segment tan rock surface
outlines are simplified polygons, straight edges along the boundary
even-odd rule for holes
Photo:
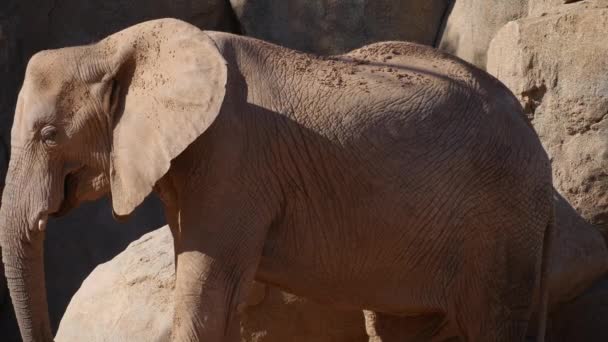
[[[556,10],[561,5],[577,2],[582,0],[461,0],[453,1],[453,8],[449,12],[444,29],[438,42],[438,48],[455,55],[485,70],[487,62],[487,51],[491,41],[502,27],[509,22],[520,18],[543,16]]]
[[[540,16],[545,14],[548,12],[552,12],[557,7],[561,5],[566,4],[577,2],[582,0],[529,0],[529,16]]]
[[[448,18],[441,38],[438,45],[439,49],[455,55],[483,69],[486,67],[486,53],[491,40],[499,29],[509,21],[527,16],[528,10],[528,0],[457,0]]]
[[[523,19],[511,22],[501,29],[492,42],[488,56],[488,71],[508,86],[521,101],[552,160],[555,187],[586,219],[605,228],[608,221],[608,112],[608,57],[608,0],[578,2],[561,6],[551,13],[541,17]]]

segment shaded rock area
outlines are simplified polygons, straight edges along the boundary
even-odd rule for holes
[[[166,226],[144,236],[130,245],[126,250],[111,261],[97,267],[85,281],[72,300],[62,321],[56,338],[58,342],[86,341],[95,342],[107,341],[160,342],[169,340],[173,309],[172,292],[174,285],[174,263],[173,242],[169,228]],[[242,318],[241,328],[243,341],[254,342],[348,342],[367,341],[362,313],[358,311],[340,311],[326,307],[256,282]]]
[[[438,45],[439,49],[455,55],[483,69],[486,65],[486,52],[492,39],[497,31],[508,22],[526,16],[528,12],[528,0],[457,0],[454,5],[446,22],[445,27]]]
[[[452,2],[453,6],[445,17],[444,29],[437,34],[439,38],[436,45],[440,49],[455,55],[485,70],[487,62],[487,52],[491,41],[502,27],[510,21],[528,17],[535,17],[547,15],[563,4],[579,2],[587,2],[579,0],[511,0],[507,1],[499,0],[459,0]]]
[[[340,54],[375,41],[396,40],[405,40],[433,46],[450,2],[443,0],[407,1],[395,0],[362,0],[358,1],[346,0],[311,1],[306,0],[229,0],[240,23],[243,34],[266,40],[298,50],[323,54]]]
[[[602,227],[605,232],[608,221],[608,174],[606,170],[608,159],[608,98],[608,83],[605,78],[608,73],[608,61],[605,57],[608,53],[608,0],[580,2],[564,5],[541,17],[527,18],[511,22],[504,26],[494,39],[488,52],[488,71],[508,86],[520,100],[539,135],[552,161],[555,187],[587,220]]]

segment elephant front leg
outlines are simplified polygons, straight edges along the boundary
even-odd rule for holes
[[[174,236],[180,240],[176,245],[177,250],[176,287],[174,293],[175,302],[172,341],[240,342],[240,323],[238,311],[244,304],[256,271],[261,245],[253,240],[246,242],[242,235],[229,236],[221,233],[215,234],[195,234],[182,227],[182,234],[175,232]]]
[[[235,342],[239,340],[239,320],[236,312],[241,296],[239,292],[242,287],[241,280],[237,272],[232,273],[227,266],[215,265],[213,260],[208,256],[198,252],[192,251],[188,252],[181,252],[178,257],[178,263],[176,276],[175,301],[173,331],[173,341],[226,341]]]

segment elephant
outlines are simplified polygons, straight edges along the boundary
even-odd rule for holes
[[[372,325],[404,316],[438,316],[454,325],[469,341],[523,341],[534,303],[539,303],[539,330],[543,332],[548,298],[546,275],[554,217],[550,160],[513,94],[492,76],[454,57],[421,45],[397,41],[372,44],[342,55],[322,57],[297,52],[256,39],[227,33],[204,31],[177,19],[160,19],[137,24],[93,44],[39,52],[30,59],[18,97],[11,137],[11,155],[0,215],[0,240],[8,286],[24,341],[51,341],[45,291],[42,247],[48,218],[59,217],[83,202],[109,196],[115,218],[123,221],[151,192],[158,195],[173,236],[176,271],[172,341],[238,341],[239,317],[254,279],[334,307],[375,313]],[[381,329],[376,329],[371,341],[383,340]]]

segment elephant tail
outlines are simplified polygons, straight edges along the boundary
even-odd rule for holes
[[[551,218],[546,228],[543,243],[541,267],[540,290],[540,297],[537,320],[538,324],[537,338],[537,342],[544,342],[546,337],[548,316],[549,316],[549,279],[550,273],[551,251],[554,237],[555,225],[555,216],[554,209],[552,209]]]

